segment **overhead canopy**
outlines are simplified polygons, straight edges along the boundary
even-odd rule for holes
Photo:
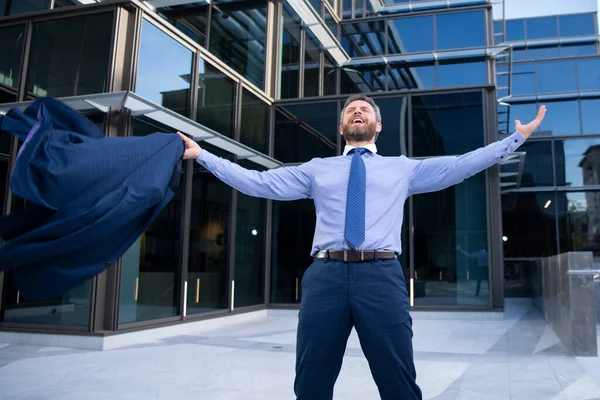
[[[246,159],[267,168],[275,168],[284,164],[268,156],[179,114],[152,102],[132,92],[124,91],[118,92],[93,94],[59,98],[58,99],[70,107],[81,112],[94,110],[106,113],[112,108],[117,108],[121,110],[129,109],[134,117],[142,115],[172,128],[173,132],[179,131],[190,136],[196,141],[203,141],[234,155],[242,159]],[[0,104],[0,114],[4,114],[12,108],[17,107],[23,110],[34,101]]]

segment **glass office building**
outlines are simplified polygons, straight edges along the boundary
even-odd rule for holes
[[[593,114],[600,104],[597,9],[562,15],[512,19],[485,0],[416,1],[386,0],[249,0],[245,1],[133,0],[0,0],[0,112],[42,96],[57,97],[88,116],[108,136],[128,136],[181,130],[197,138],[210,151],[250,169],[265,170],[341,154],[344,144],[338,132],[340,110],[349,94],[364,93],[374,97],[381,108],[384,126],[376,144],[381,155],[421,158],[462,154],[502,138],[514,128],[513,119],[531,120],[541,102],[547,103],[550,111],[540,131],[506,161],[444,191],[414,196],[406,205],[400,258],[409,290],[411,307],[416,310],[502,310],[505,296],[528,296],[527,263],[551,254],[600,246],[599,167],[593,163],[600,158],[600,119]],[[279,202],[249,197],[225,185],[197,163],[188,160],[175,198],[118,262],[103,273],[55,299],[34,302],[21,297],[7,270],[1,288],[0,330],[91,333],[123,332],[269,308],[297,308],[302,298],[300,280],[311,262],[310,251],[316,217],[312,201]],[[20,142],[4,134],[0,138],[0,209],[7,214],[28,206],[9,191],[8,179]]]

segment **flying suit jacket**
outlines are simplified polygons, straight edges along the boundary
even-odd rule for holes
[[[19,137],[24,142],[19,151],[9,183],[14,194],[26,200],[26,209],[0,218],[0,270],[12,269],[16,286],[24,298],[34,300],[47,299],[60,295],[102,272],[118,259],[156,218],[174,196],[174,191],[179,183],[184,144],[177,134],[157,133],[141,137],[104,137],[101,131],[86,117],[59,101],[51,98],[42,98],[32,103],[24,112],[16,108],[10,110],[0,121],[0,131]]]

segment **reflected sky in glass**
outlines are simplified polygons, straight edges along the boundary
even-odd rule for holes
[[[600,161],[600,148],[592,148],[595,146],[600,146],[600,139],[579,139],[575,140],[568,140],[562,141],[562,146],[557,142],[555,146],[555,155],[557,167],[559,169],[562,147],[564,147],[565,173],[566,182],[557,182],[558,185],[565,184],[568,186],[584,186],[583,172],[582,167],[578,164],[586,157],[585,153],[590,150],[587,160],[587,166],[598,165],[595,169],[599,170],[600,165],[596,160]],[[586,185],[599,183],[596,181],[590,181],[588,177],[585,183]],[[558,176],[559,171],[556,172]]]
[[[168,107],[164,100],[169,93],[181,92],[177,96],[187,96],[190,88],[190,81],[192,61],[192,52],[177,42],[145,19],[142,25],[141,41],[135,92],[145,98],[155,103]]]

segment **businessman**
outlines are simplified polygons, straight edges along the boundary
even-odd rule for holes
[[[261,172],[248,170],[201,149],[198,144],[179,133],[185,144],[184,159],[194,159],[225,183],[248,195],[278,200],[314,199],[317,220],[311,253],[314,259],[302,278],[302,296],[297,333],[296,374],[294,390],[298,400],[332,400],[335,381],[339,375],[349,333],[355,328],[382,400],[410,400],[423,399],[417,383],[412,350],[412,324],[405,281],[397,256],[401,251],[401,230],[405,200],[411,195],[440,190],[459,183],[465,179],[497,163],[520,146],[543,120],[546,109],[541,107],[536,118],[525,126],[516,120],[516,132],[504,139],[461,156],[414,160],[404,157],[384,157],[377,155],[375,140],[382,128],[380,109],[372,99],[363,95],[354,95],[346,101],[341,116],[340,133],[347,142],[342,156],[314,159],[304,164]]]

